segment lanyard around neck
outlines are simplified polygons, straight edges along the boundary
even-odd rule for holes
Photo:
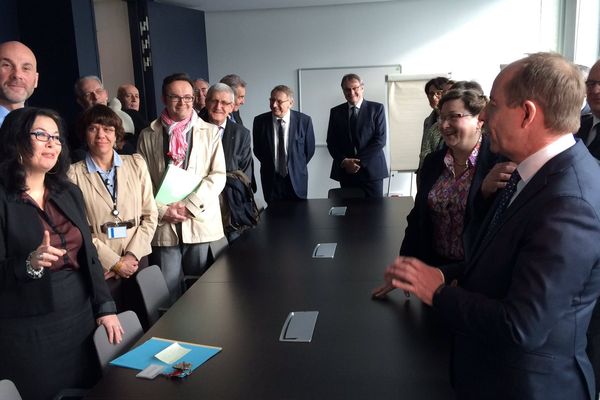
[[[114,170],[113,181],[114,184],[113,191],[111,192],[108,185],[108,179],[104,179],[102,175],[98,170],[97,172],[102,182],[110,196],[112,200],[113,204],[113,208],[111,212],[112,216],[118,217],[119,213],[119,212],[117,208],[117,172],[115,168]]]

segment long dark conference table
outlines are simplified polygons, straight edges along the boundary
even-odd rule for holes
[[[380,398],[437,400],[452,398],[448,373],[449,337],[433,311],[416,299],[406,299],[402,291],[394,291],[386,301],[375,301],[370,298],[371,290],[382,282],[383,269],[397,256],[406,225],[406,216],[413,204],[411,198],[387,198],[379,200],[336,200],[322,199],[274,205],[265,210],[259,226],[240,237],[144,336],[139,344],[152,336],[222,347],[222,351],[180,382],[160,376],[152,381],[136,378],[137,371],[112,366],[86,398],[93,399],[370,399]],[[280,342],[279,338],[286,316],[293,311],[319,311],[311,343]],[[337,242],[334,259],[311,258],[315,244]],[[347,205],[346,216],[328,216],[331,206]]]

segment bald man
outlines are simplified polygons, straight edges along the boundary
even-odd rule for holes
[[[0,44],[0,126],[6,115],[12,110],[24,107],[25,102],[32,94],[38,83],[37,63],[34,53],[25,45],[17,41],[9,41]]]
[[[140,102],[140,98],[139,91],[134,85],[130,84],[124,84],[119,86],[117,92],[117,97],[121,103],[123,110],[131,109],[139,112]]]

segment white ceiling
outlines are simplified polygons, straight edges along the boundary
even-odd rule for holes
[[[300,7],[337,5],[384,2],[393,0],[156,0],[160,3],[168,4],[210,12],[230,11],[251,10]]]

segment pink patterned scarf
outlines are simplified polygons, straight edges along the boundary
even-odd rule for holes
[[[168,129],[170,139],[169,142],[169,152],[166,154],[173,160],[173,164],[178,167],[182,166],[186,156],[188,145],[185,133],[188,129],[189,126],[192,121],[193,113],[187,119],[180,121],[174,121],[169,117],[166,109],[164,109],[160,116],[162,122]]]

